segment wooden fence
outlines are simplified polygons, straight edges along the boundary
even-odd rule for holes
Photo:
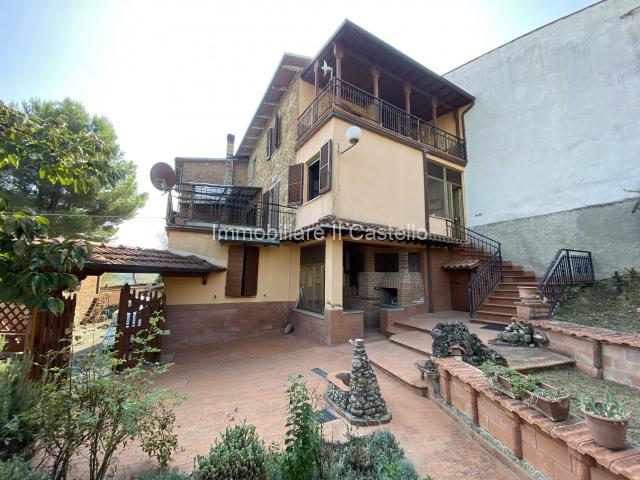
[[[119,302],[116,344],[119,358],[125,360],[124,367],[130,366],[137,361],[136,353],[142,348],[139,342],[134,341],[136,337],[143,337],[149,334],[151,325],[150,320],[156,313],[164,311],[165,297],[159,290],[153,292],[133,291],[129,285],[125,284],[122,288]],[[160,361],[160,353],[145,353],[145,360],[152,362]],[[161,346],[161,336],[156,336],[148,346],[159,350]],[[163,324],[157,326],[163,329]]]
[[[29,349],[33,357],[34,365],[31,375],[38,379],[42,372],[43,366],[48,364],[49,367],[63,367],[68,363],[70,351],[68,348],[72,340],[72,333],[76,303],[76,294],[62,299],[64,303],[64,311],[58,316],[47,310],[36,310],[32,318],[33,323],[30,328]],[[61,352],[54,355],[53,352]]]

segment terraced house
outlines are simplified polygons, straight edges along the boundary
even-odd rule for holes
[[[509,319],[515,296],[515,284],[536,281],[534,276],[501,260],[499,243],[466,229],[465,168],[470,161],[465,144],[465,114],[473,105],[474,97],[351,22],[346,20],[313,58],[284,54],[235,152],[234,137],[229,135],[225,159],[176,158],[177,184],[170,198],[167,219],[169,249],[207,257],[227,270],[197,278],[166,278],[168,328],[172,331],[166,348],[178,348],[284,328],[291,321],[296,333],[332,345],[363,335],[363,330],[383,327],[390,317],[450,309],[477,311],[475,315],[497,321]]]

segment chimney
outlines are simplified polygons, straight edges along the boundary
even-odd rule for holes
[[[227,144],[226,157],[228,158],[232,158],[233,156],[235,137],[233,134],[228,134],[227,137]]]

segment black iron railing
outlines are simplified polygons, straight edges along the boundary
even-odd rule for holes
[[[430,124],[424,120],[409,113],[349,83],[334,78],[321,90],[309,106],[298,119],[297,132],[298,140],[317,123],[334,107],[371,122],[375,123],[379,126],[428,146],[462,159],[466,159],[465,145],[463,140]]]
[[[477,271],[475,275],[468,283],[468,300],[471,317],[488,295],[503,278],[502,266],[501,243],[497,241],[463,226],[446,219],[447,236],[459,239],[464,241],[465,249],[469,252],[476,255],[481,260],[482,265]]]
[[[550,310],[550,315],[553,315],[562,297],[570,287],[583,283],[589,283],[594,281],[594,272],[591,252],[587,251],[567,249],[560,249],[555,256],[548,268],[540,284],[541,297],[549,304]]]
[[[238,230],[257,229],[271,232],[271,237],[275,237],[295,229],[296,208],[263,201],[258,189],[253,196],[243,197],[227,193],[215,193],[196,190],[192,184],[178,184],[168,199],[167,224],[172,225],[186,225],[203,224],[210,225],[218,230]]]

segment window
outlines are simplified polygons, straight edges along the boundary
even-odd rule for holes
[[[409,272],[420,272],[420,254],[417,252],[409,252],[408,255],[408,266]]]
[[[280,134],[281,118],[279,113],[276,113],[274,121],[273,127],[267,131],[266,140],[266,158],[268,161],[280,146]]]
[[[427,166],[428,183],[427,181],[429,214],[432,215],[452,220],[458,223],[463,223],[462,175],[460,172],[429,162]]]
[[[255,185],[257,173],[256,156],[254,155],[251,159],[250,164],[251,162],[251,178],[250,185]]]
[[[375,253],[375,272],[399,272],[398,263],[398,253]]]
[[[324,279],[325,245],[315,245],[317,246],[302,247],[300,251],[300,297],[298,306],[302,309],[318,313],[323,313],[325,301],[324,296]]]
[[[308,191],[307,200],[312,200],[320,195],[320,160],[318,156],[308,167]]]
[[[273,129],[269,128],[266,135],[266,160],[270,160],[272,154],[273,140],[272,141],[273,133]]]
[[[255,296],[257,293],[257,287],[259,256],[259,247],[235,246],[229,246],[226,277],[225,296]]]

